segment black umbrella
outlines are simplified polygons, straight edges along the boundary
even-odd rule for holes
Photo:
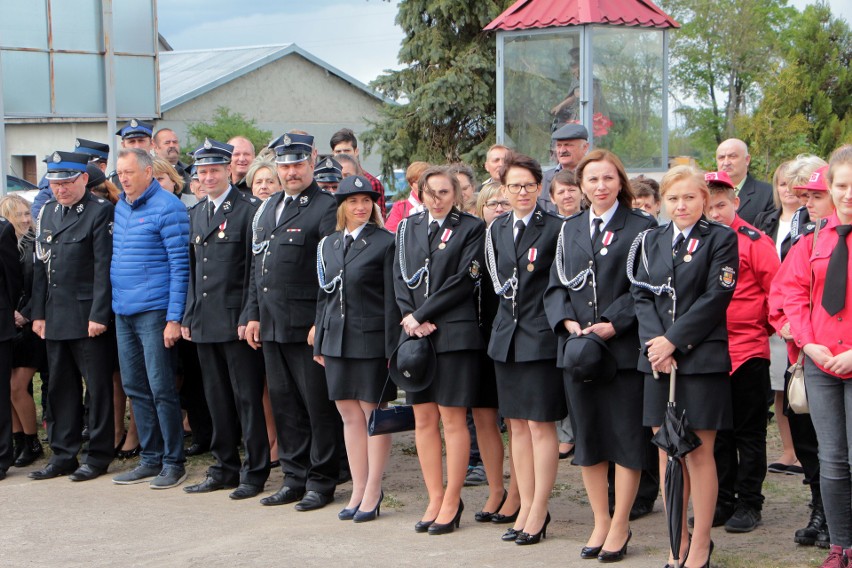
[[[668,459],[666,468],[664,486],[669,537],[676,568],[680,567],[680,546],[682,534],[682,521],[685,504],[683,499],[684,477],[684,457],[703,443],[694,432],[690,430],[686,416],[686,411],[678,412],[675,400],[675,391],[676,371],[673,366],[670,377],[669,400],[662,425],[652,439],[653,443],[667,453]]]

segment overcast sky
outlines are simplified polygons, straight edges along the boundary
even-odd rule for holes
[[[397,0],[280,0],[276,2],[241,0],[158,0],[159,31],[176,50],[294,43],[347,74],[367,83],[389,68],[399,68],[397,57],[403,32],[395,23]],[[848,0],[829,0],[833,13],[852,22],[852,2]],[[792,0],[791,4],[801,9],[812,0]]]

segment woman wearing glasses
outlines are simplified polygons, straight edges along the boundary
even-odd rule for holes
[[[591,205],[589,209],[565,221],[557,254],[544,300],[551,327],[560,339],[560,346],[593,334],[605,342],[608,353],[602,355],[616,362],[613,379],[584,382],[570,367],[563,368],[564,384],[576,425],[575,465],[581,466],[584,483],[595,518],[594,529],[581,553],[581,558],[612,562],[624,558],[630,536],[628,518],[637,491],[647,443],[642,426],[643,380],[638,370],[638,331],[630,284],[624,268],[631,243],[640,232],[656,226],[656,221],[648,214],[632,209],[633,195],[622,163],[614,153],[599,149],[589,153],[578,165],[576,172],[582,191]],[[610,462],[615,463],[615,506],[613,516],[609,512],[607,475]]]
[[[458,527],[463,509],[461,494],[469,458],[470,438],[466,420],[467,408],[473,405],[479,385],[480,352],[483,347],[474,292],[482,267],[484,224],[479,219],[460,211],[455,205],[462,195],[458,181],[445,167],[433,166],[424,171],[418,181],[419,198],[427,210],[402,220],[397,230],[397,256],[394,266],[394,284],[397,303],[403,316],[401,343],[408,337],[429,337],[437,356],[437,370],[431,384],[424,391],[408,393],[408,399],[413,405],[416,424],[415,441],[429,500],[426,510],[414,530],[432,535],[446,534]],[[447,486],[443,486],[441,423],[443,428],[447,465]]]
[[[567,411],[560,370],[556,367],[556,338],[548,324],[544,309],[543,298],[561,224],[560,217],[544,212],[536,202],[541,190],[542,173],[539,163],[525,155],[509,152],[500,171],[500,180],[513,211],[499,216],[489,228],[486,240],[486,261],[499,302],[488,349],[489,356],[494,360],[501,414],[507,419],[511,432],[513,465],[520,493],[520,508],[514,524],[503,536],[503,540],[523,545],[535,544],[545,537],[550,518],[548,500],[554,485],[558,463],[556,422],[566,416]]]

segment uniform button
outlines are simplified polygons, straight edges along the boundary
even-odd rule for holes
[[[207,293],[206,292],[202,294],[203,297],[207,297]]]
[[[268,273],[269,270],[268,269],[264,269],[264,273]]]
[[[274,233],[273,235],[271,235],[270,239],[274,239],[275,237]]]
[[[693,344],[692,346],[691,344],[686,347],[691,350],[692,348],[693,350]]]
[[[843,321],[842,318],[843,317],[838,316],[837,319],[837,321],[841,322]]]
[[[203,258],[203,262],[207,262],[208,260],[207,258]]]
[[[263,290],[264,292],[268,292],[268,288],[264,287]]]
[[[593,306],[593,302],[591,301],[589,301],[588,304],[589,306]]]
[[[290,237],[289,242],[293,242],[293,239],[291,238]]]
[[[205,242],[204,241],[203,246],[207,247],[205,246],[208,246],[208,244],[209,243]]]
[[[842,344],[843,342],[840,338],[837,342],[838,344]]]
[[[57,284],[54,283],[52,286],[55,288],[57,287]]]
[[[203,278],[203,280],[207,280],[208,276],[206,275],[204,275]]]
[[[670,308],[667,312],[668,314],[672,314],[672,310]]]
[[[589,321],[588,323],[587,321],[587,326],[591,326],[592,324],[593,323]]]

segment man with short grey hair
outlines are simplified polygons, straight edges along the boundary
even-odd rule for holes
[[[172,348],[181,336],[181,323],[184,313],[189,273],[189,216],[183,203],[170,192],[164,190],[153,177],[153,163],[150,155],[141,149],[123,149],[119,155],[116,171],[124,189],[115,209],[112,264],[110,272],[122,384],[132,403],[142,448],[140,464],[134,470],[114,476],[115,484],[131,484],[151,480],[151,489],[163,489],[176,486],[185,481],[182,416],[175,380],[175,354]]]
[[[759,213],[774,210],[773,191],[771,184],[759,181],[749,174],[750,157],[746,143],[740,139],[732,138],[724,141],[718,146],[716,153],[717,171],[725,171],[730,178],[740,203],[736,213],[747,223],[752,224]]]

